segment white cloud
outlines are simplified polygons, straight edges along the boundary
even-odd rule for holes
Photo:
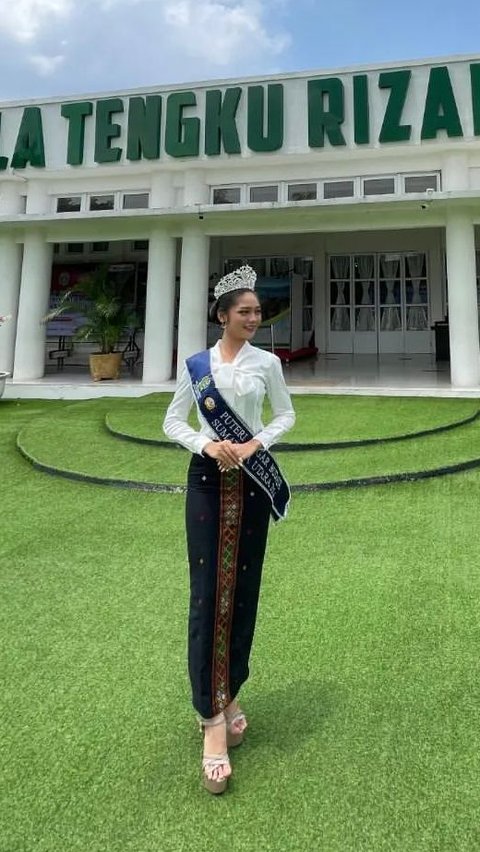
[[[214,66],[237,66],[243,57],[252,56],[279,55],[291,42],[289,34],[280,31],[277,20],[279,12],[284,11],[293,0],[94,0],[107,14],[120,6],[135,6],[140,10],[154,7],[157,14],[159,31],[176,43],[178,51],[186,56],[206,60]]]
[[[276,0],[245,0],[241,3],[237,0],[180,0],[163,0],[164,17],[179,45],[189,55],[208,60],[214,64],[223,66],[236,65],[241,58],[257,54],[260,50],[263,54],[275,55],[280,54],[291,41],[287,34],[269,32],[264,21],[272,7],[276,5]]]
[[[39,54],[29,56],[29,63],[36,69],[40,76],[46,77],[52,75],[65,60],[65,55],[60,55],[50,56]]]
[[[294,0],[0,0],[0,38],[5,48],[0,57],[0,72],[12,81],[3,94],[15,97],[55,93],[55,80],[63,91],[91,91],[145,86],[160,80],[165,83],[249,74],[267,73],[278,63],[292,40],[285,26]],[[84,62],[87,49],[89,61]]]
[[[52,16],[56,18],[64,18],[69,15],[73,7],[73,0],[0,0],[0,32],[4,32],[18,42],[31,42],[51,20]]]

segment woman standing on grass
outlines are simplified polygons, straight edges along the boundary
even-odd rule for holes
[[[254,633],[260,585],[270,514],[277,520],[285,516],[290,495],[288,486],[268,451],[269,446],[294,425],[295,417],[278,357],[249,345],[261,321],[261,307],[254,291],[256,272],[245,265],[221,279],[215,287],[215,301],[210,310],[210,318],[223,326],[222,337],[213,348],[187,358],[176,392],[165,417],[164,430],[167,436],[191,451],[186,504],[186,526],[191,588],[188,641],[188,662],[194,706],[204,732],[203,783],[211,793],[222,793],[232,772],[226,747],[241,744],[248,723],[237,701],[239,689],[249,676],[248,662]],[[273,418],[266,428],[261,422],[262,406],[266,394],[271,404]],[[200,429],[196,431],[187,422],[190,410],[195,401]]]

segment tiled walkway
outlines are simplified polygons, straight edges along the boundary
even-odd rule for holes
[[[320,356],[316,358],[285,365],[284,370],[287,383],[293,393],[351,394],[374,395],[480,397],[480,386],[468,389],[451,388],[449,364],[445,362],[436,362],[434,356],[426,355],[405,356],[391,355],[378,357],[369,355],[334,355]],[[126,375],[116,382],[92,382],[85,368],[69,369],[62,372],[49,372],[44,378],[33,381],[15,383],[7,379],[4,398],[52,398],[81,399],[105,396],[137,396],[160,391],[173,391],[175,385],[173,381],[160,384],[142,384],[140,377]]]
[[[320,355],[315,359],[311,359],[285,366],[285,374],[288,385],[294,390],[301,386],[303,392],[342,393],[361,394],[365,393],[382,394],[429,394],[442,395],[451,393],[449,362],[436,362],[434,356],[428,355],[403,356],[395,355],[386,355],[379,357],[371,355]],[[480,394],[480,386],[476,391]]]

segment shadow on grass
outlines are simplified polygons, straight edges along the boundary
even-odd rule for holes
[[[277,687],[251,697],[246,708],[249,718],[248,744],[256,748],[269,749],[295,755],[301,742],[319,736],[324,728],[324,720],[332,715],[341,698],[335,684],[312,680],[300,679],[282,684]]]

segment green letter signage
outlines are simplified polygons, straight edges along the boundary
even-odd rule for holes
[[[95,145],[94,161],[98,163],[116,162],[121,158],[122,149],[118,147],[111,148],[111,143],[112,139],[119,137],[121,132],[121,126],[112,122],[112,115],[115,113],[122,113],[124,110],[123,100],[118,97],[97,101],[96,112]]]
[[[248,87],[248,122],[247,143],[250,150],[257,152],[269,152],[278,150],[282,148],[284,139],[284,89],[283,84],[269,84],[267,88],[268,100],[267,112],[266,133],[264,135],[265,91],[262,85]]]
[[[410,124],[400,124],[410,82],[411,76],[411,70],[401,70],[397,71],[392,71],[382,72],[379,77],[379,89],[390,88],[390,94],[379,138],[379,142],[389,142],[406,141],[410,139],[412,128]]]
[[[473,119],[474,135],[480,135],[480,64],[471,64],[470,68],[472,99]]]
[[[324,146],[326,133],[331,146],[340,146],[347,145],[341,129],[344,119],[344,87],[342,81],[338,78],[328,78],[328,79],[308,81],[308,128],[309,146],[315,148]],[[328,95],[328,107],[326,110],[324,100]]]
[[[67,163],[70,165],[79,165],[83,164],[84,152],[85,120],[87,116],[91,116],[93,111],[93,105],[91,101],[80,102],[63,104],[61,108],[61,115],[68,120],[69,124],[68,132],[67,155]]]
[[[353,78],[354,112],[354,139],[356,144],[368,144],[370,140],[369,111],[368,92],[368,75],[360,75]]]
[[[241,149],[236,124],[236,114],[242,92],[241,87],[234,87],[226,90],[222,101],[222,92],[218,90],[211,90],[206,92],[205,139],[205,154],[210,155],[219,155],[223,144],[224,151],[229,154],[241,154]]]
[[[445,65],[431,69],[428,86],[421,135],[421,139],[431,139],[436,138],[440,130],[445,130],[449,137],[463,137],[463,132],[448,69]]]
[[[129,160],[136,161],[142,158],[154,160],[160,157],[160,131],[162,100],[158,94],[144,97],[133,97],[129,99],[127,147],[126,155]]]
[[[199,155],[200,121],[198,117],[185,118],[183,114],[186,108],[196,106],[196,95],[191,91],[170,94],[167,103],[166,129],[165,134],[165,150],[171,157],[195,157]]]
[[[456,64],[454,73],[447,64],[343,74],[339,76],[307,79],[307,116],[297,114],[304,106],[303,97],[292,115],[285,116],[289,103],[294,102],[297,92],[295,80],[225,85],[220,88],[171,91],[167,94],[145,94],[128,97],[108,97],[94,101],[86,100],[25,107],[18,122],[18,108],[0,110],[0,153],[5,148],[5,140],[18,128],[14,150],[0,157],[0,174],[8,168],[45,167],[43,110],[48,117],[47,134],[53,147],[66,136],[65,166],[83,166],[87,157],[91,165],[90,145],[85,149],[86,131],[94,132],[91,116],[95,115],[94,163],[102,164],[123,162],[155,161],[165,154],[172,158],[188,158],[228,156],[251,152],[265,154],[282,150],[285,143],[285,121],[301,123],[297,135],[304,137],[306,130],[310,149],[346,147],[358,153],[358,146],[396,142],[420,145],[424,140],[462,138],[465,132],[480,140],[480,59]],[[404,123],[406,112],[412,123]],[[375,139],[377,125],[381,129]],[[61,132],[55,133],[59,123]]]
[[[39,107],[27,107],[24,110],[18,134],[14,153],[11,164],[12,168],[17,168],[21,169],[25,168],[28,163],[35,167],[45,167],[44,143],[42,119],[41,111]]]

